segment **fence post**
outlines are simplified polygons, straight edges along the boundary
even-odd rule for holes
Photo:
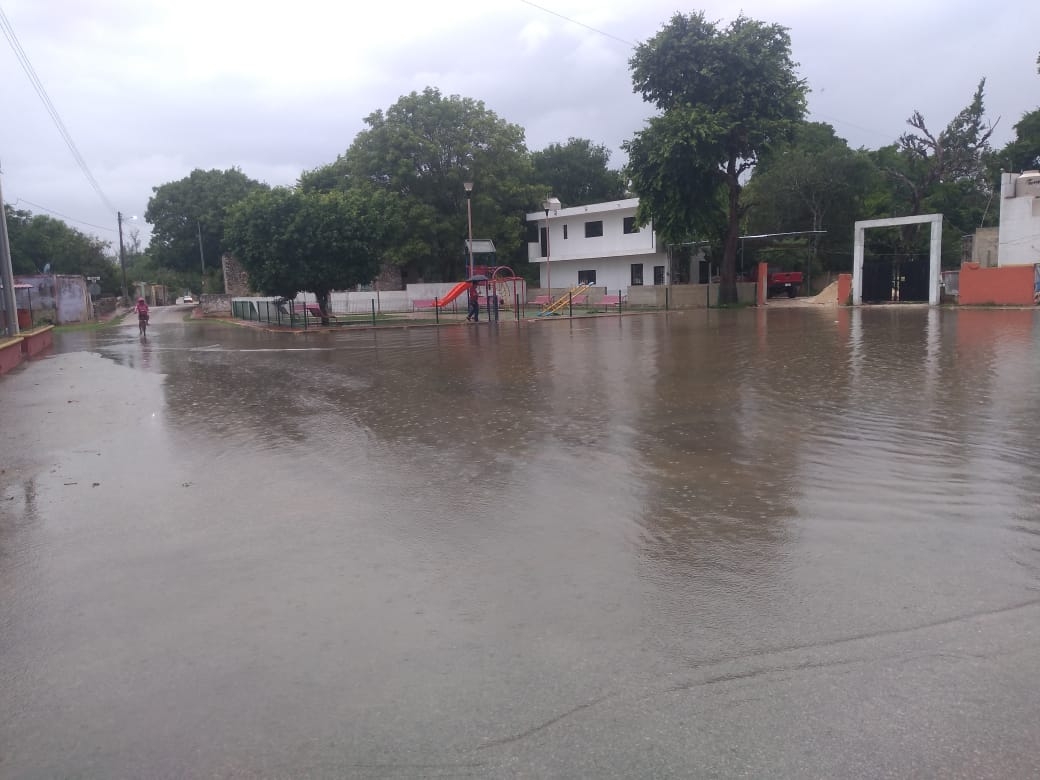
[[[568,307],[569,317],[573,317],[573,294],[570,292],[568,292]]]
[[[372,324],[374,328],[376,325],[376,302],[373,298],[371,301]]]
[[[439,304],[439,298],[435,297],[434,301],[435,315],[435,320],[436,324],[439,324],[439,313],[440,309]]]
[[[515,319],[519,322],[521,318],[520,313],[520,297],[518,293],[514,293],[515,301]]]
[[[669,298],[670,286],[665,285],[665,310],[668,311],[669,309]]]
[[[622,290],[623,289],[619,288],[618,305],[618,313],[620,318],[622,314]]]

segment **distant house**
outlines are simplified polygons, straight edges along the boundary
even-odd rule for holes
[[[1040,264],[1040,171],[1027,171],[1022,173],[1002,173],[998,248],[997,263],[998,267]]]
[[[669,285],[669,262],[666,248],[659,246],[652,226],[638,227],[635,217],[639,202],[638,197],[621,200],[553,210],[546,214],[543,210],[525,215],[529,227],[528,260],[534,264],[540,264],[540,287],[566,290],[584,283],[610,291],[621,290],[626,295],[630,287]]]

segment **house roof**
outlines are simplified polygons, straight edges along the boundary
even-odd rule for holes
[[[567,217],[602,214],[614,211],[629,210],[635,211],[639,204],[639,198],[630,198],[620,200],[597,203],[565,208],[550,212],[551,219]],[[545,210],[527,213],[526,217],[527,221],[545,220]]]

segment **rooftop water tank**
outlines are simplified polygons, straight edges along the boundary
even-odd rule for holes
[[[1018,178],[1015,183],[1015,197],[1040,197],[1040,171],[1032,170],[1023,172]]]

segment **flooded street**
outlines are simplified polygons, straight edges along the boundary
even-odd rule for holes
[[[692,312],[566,321],[296,335],[157,317],[144,344],[132,326],[60,335],[55,354],[0,379],[0,778],[99,777],[1036,777],[1040,762],[1040,313],[886,308],[859,311],[829,308]]]

